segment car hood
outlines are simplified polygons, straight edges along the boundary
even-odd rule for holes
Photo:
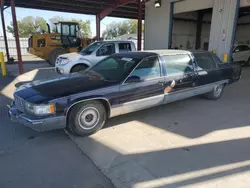
[[[74,73],[76,74],[72,74],[64,76],[58,76],[53,78],[42,80],[34,81],[23,85],[18,88],[14,95],[18,96],[24,99],[29,102],[38,104],[41,103],[46,103],[50,101],[55,99],[80,93],[94,90],[99,89],[110,86],[115,85],[116,83],[98,79],[93,78],[79,73]]]
[[[59,58],[66,58],[72,61],[73,62],[86,61],[90,61],[90,55],[81,53],[79,52],[72,52],[74,53],[70,53],[64,54],[59,56]]]

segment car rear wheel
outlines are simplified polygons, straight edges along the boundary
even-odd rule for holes
[[[218,99],[222,96],[224,89],[225,86],[222,84],[220,85],[215,86],[213,90],[205,95],[207,99],[213,100],[217,100]]]
[[[82,71],[87,69],[87,66],[85,65],[76,65],[71,69],[71,73],[74,73]]]
[[[245,64],[245,66],[250,66],[250,56],[248,60]]]
[[[106,111],[104,107],[100,102],[96,101],[92,101],[88,102],[84,102],[74,107],[73,108],[69,116],[69,126],[70,130],[77,134],[81,136],[85,136],[93,134],[98,131],[102,128],[106,121]]]

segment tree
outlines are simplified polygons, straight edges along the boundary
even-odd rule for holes
[[[107,25],[106,29],[103,33],[103,38],[106,39],[113,39],[118,37],[119,36],[126,34],[136,34],[137,32],[138,23],[137,20],[128,20],[130,21],[117,22],[113,22],[108,25]],[[142,31],[144,31],[144,25],[143,23]]]
[[[91,31],[90,22],[89,20],[85,21],[76,19],[66,20],[64,18],[57,16],[50,18],[49,20],[52,30],[52,32],[56,32],[56,28],[55,23],[57,23],[61,21],[64,21],[75,22],[79,23],[79,29],[80,33],[79,33],[81,37],[90,38],[92,34]]]
[[[47,29],[46,20],[41,17],[36,17],[28,16],[21,19],[23,20],[17,21],[19,34],[20,37],[27,37],[36,33],[42,33],[46,31],[47,31]],[[14,30],[13,23],[12,21],[8,27],[7,25],[7,32],[11,33],[14,37]]]

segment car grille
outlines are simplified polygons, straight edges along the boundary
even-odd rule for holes
[[[21,98],[17,96],[15,96],[14,99],[16,107],[19,111],[24,112],[25,108],[25,103],[24,99]]]

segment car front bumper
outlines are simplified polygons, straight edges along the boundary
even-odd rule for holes
[[[66,127],[66,116],[55,116],[43,118],[34,116],[31,116],[24,113],[22,113],[16,109],[15,105],[11,106],[8,106],[9,108],[8,114],[12,122],[21,124],[32,129],[40,132],[47,131],[51,130],[62,129]]]

